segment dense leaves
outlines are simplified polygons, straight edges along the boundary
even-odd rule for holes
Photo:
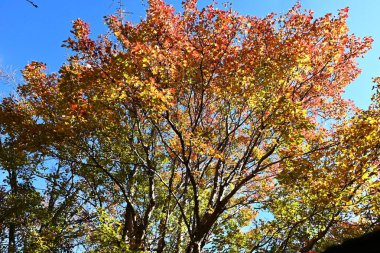
[[[74,52],[57,73],[47,74],[43,63],[31,62],[23,71],[25,82],[19,86],[17,96],[3,99],[0,109],[1,139],[1,168],[6,174],[5,187],[0,191],[2,199],[0,233],[10,253],[18,249],[28,252],[73,252],[80,250],[95,252],[304,252],[321,249],[344,238],[370,231],[379,225],[379,95],[374,95],[372,107],[364,112],[341,97],[344,89],[360,72],[355,61],[370,48],[372,38],[361,39],[349,34],[346,22],[348,9],[340,10],[338,14],[314,18],[312,11],[304,11],[296,4],[286,15],[271,14],[264,18],[240,15],[229,9],[218,9],[214,4],[198,10],[195,0],[184,1],[180,14],[161,0],[150,0],[146,17],[137,24],[125,23],[115,15],[105,18],[111,32],[95,41],[90,36],[89,25],[79,19],[73,22],[72,36],[63,45]]]

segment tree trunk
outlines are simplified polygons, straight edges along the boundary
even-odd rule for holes
[[[191,241],[187,247],[186,252],[187,253],[200,253],[201,251],[201,244],[200,242],[196,242],[192,241],[192,243]]]
[[[15,225],[12,221],[12,223],[10,223],[9,228],[9,235],[8,240],[9,238],[8,245],[8,253],[14,253],[16,252],[15,233]]]
[[[11,217],[11,220],[9,225],[8,242],[8,253],[15,253],[16,251],[16,226],[14,222],[16,219],[16,217]],[[10,180],[11,195],[13,195],[17,194],[17,175],[15,171],[13,170],[12,170],[9,172]]]

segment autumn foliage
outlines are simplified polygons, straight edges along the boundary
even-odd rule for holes
[[[239,15],[227,7],[220,9],[213,4],[199,10],[196,0],[188,0],[183,3],[183,11],[178,12],[161,0],[150,0],[145,19],[136,24],[125,22],[115,15],[105,18],[111,32],[95,40],[91,38],[89,25],[79,19],[73,22],[72,36],[63,44],[74,52],[56,73],[47,73],[44,63],[32,62],[23,69],[24,82],[18,86],[17,95],[3,99],[0,109],[1,142],[0,151],[0,167],[7,175],[7,186],[0,190],[0,237],[5,242],[4,249],[32,252],[75,252],[79,249],[94,252],[304,252],[322,249],[345,238],[374,230],[379,224],[379,141],[380,131],[379,96],[375,94],[370,108],[364,111],[342,97],[343,89],[360,74],[356,61],[371,47],[372,38],[359,38],[349,33],[346,23],[348,8],[317,18],[297,4],[284,15],[271,14],[263,18]]]

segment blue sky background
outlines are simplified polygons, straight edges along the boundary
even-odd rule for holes
[[[0,0],[0,67],[19,72],[24,66],[34,60],[41,61],[47,63],[49,72],[57,71],[70,52],[66,49],[61,47],[62,41],[68,38],[72,20],[80,18],[90,23],[94,36],[106,32],[107,29],[103,22],[103,16],[114,13],[118,5],[118,0],[33,0],[40,8],[35,8],[24,0]],[[372,83],[372,78],[380,75],[380,63],[378,59],[380,55],[380,0],[300,0],[303,8],[315,10],[315,16],[321,16],[328,12],[337,14],[337,10],[346,7],[350,7],[348,23],[351,32],[360,37],[371,36],[375,39],[373,48],[364,58],[359,60],[360,65],[363,71],[360,77],[347,88],[346,97],[354,100],[359,107],[366,108],[370,102]],[[284,13],[298,1],[294,0],[230,0],[235,10],[242,14],[264,16],[271,12]],[[122,2],[126,11],[133,13],[127,16],[131,21],[136,22],[145,15],[146,6],[142,0],[124,0]],[[0,98],[6,95],[14,89],[13,85],[0,83]],[[180,9],[181,0],[166,0],[171,4]],[[200,7],[211,2],[208,0],[199,0]]]

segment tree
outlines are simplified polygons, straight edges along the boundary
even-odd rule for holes
[[[30,0],[26,0],[27,2],[31,4],[34,8],[38,8],[38,5],[34,3],[34,2]]]
[[[63,45],[75,52],[57,73],[47,74],[43,63],[31,62],[23,72],[25,82],[18,87],[18,97],[8,97],[2,101],[0,115],[3,137],[12,140],[17,150],[31,158],[38,157],[45,166],[52,166],[48,159],[59,165],[53,174],[39,173],[51,186],[45,196],[60,196],[59,209],[60,232],[52,234],[75,244],[65,249],[72,252],[77,247],[96,252],[307,252],[341,240],[346,235],[353,236],[351,227],[357,227],[358,233],[370,231],[379,224],[378,193],[379,116],[376,96],[373,105],[368,111],[360,110],[341,97],[343,90],[359,73],[356,62],[370,47],[372,38],[360,39],[348,33],[346,22],[348,9],[342,9],[336,17],[330,14],[314,19],[312,12],[303,12],[298,4],[283,16],[271,14],[264,18],[240,15],[231,10],[218,9],[213,4],[198,10],[195,0],[188,0],[183,3],[183,12],[177,13],[161,0],[150,0],[146,18],[135,25],[113,16],[105,18],[111,32],[96,41],[90,38],[89,25],[79,19],[74,22],[72,35]],[[47,234],[40,235],[40,244],[48,245],[50,229],[57,225],[46,221]]]
[[[380,231],[376,231],[371,233],[363,235],[363,236],[345,241],[342,245],[334,246],[330,248],[323,252],[325,253],[329,253],[348,252],[357,252],[359,251],[372,252],[374,253],[379,251],[380,247],[377,242],[380,237]]]
[[[0,81],[4,83],[7,83],[15,81],[15,71],[9,68],[6,68],[0,67]]]

